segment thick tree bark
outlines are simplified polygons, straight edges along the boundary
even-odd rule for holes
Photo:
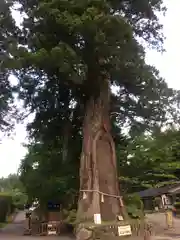
[[[109,84],[109,80],[104,80],[98,97],[91,97],[88,103],[87,103],[83,129],[83,145],[80,164],[80,194],[79,198],[77,219],[80,221],[93,221],[94,214],[101,214],[102,221],[115,221],[119,215],[123,216],[122,205],[122,199],[113,196],[120,196],[117,176],[115,148],[114,142],[111,136],[110,129],[109,104],[110,100],[109,98],[110,94]]]

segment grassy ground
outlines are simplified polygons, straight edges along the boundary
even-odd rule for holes
[[[0,221],[0,229],[4,227],[9,223],[13,223],[12,222],[16,214],[15,213],[11,215],[7,217],[7,218],[5,223],[1,223]]]
[[[7,223],[0,223],[0,228],[1,228],[5,227]]]

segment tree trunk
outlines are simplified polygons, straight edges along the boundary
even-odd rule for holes
[[[101,214],[102,221],[115,221],[119,215],[123,217],[122,201],[120,197],[117,175],[116,163],[115,146],[110,131],[109,103],[110,103],[109,95],[110,97],[109,80],[104,80],[98,97],[91,97],[87,104],[84,121],[83,132],[83,144],[80,165],[80,192],[77,218],[78,222],[90,221],[94,221],[94,214]]]

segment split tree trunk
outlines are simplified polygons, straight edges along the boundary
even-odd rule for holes
[[[103,85],[101,87],[100,93],[98,97],[92,97],[87,104],[86,109],[83,130],[83,145],[80,164],[80,194],[79,198],[77,219],[80,221],[93,221],[94,217],[94,214],[101,214],[102,221],[115,221],[120,214],[122,217],[122,201],[118,197],[108,196],[106,195],[113,195],[120,196],[117,175],[116,162],[115,147],[114,142],[111,136],[110,129],[109,102],[110,102],[109,95],[110,97],[109,80],[103,81]],[[100,193],[102,191],[104,195]]]

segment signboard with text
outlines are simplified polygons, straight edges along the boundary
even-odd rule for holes
[[[129,225],[125,225],[127,226],[118,226],[118,235],[121,236],[127,236],[132,235],[131,226]]]
[[[49,201],[48,204],[48,210],[51,211],[59,211],[60,209],[60,204],[55,202]]]

